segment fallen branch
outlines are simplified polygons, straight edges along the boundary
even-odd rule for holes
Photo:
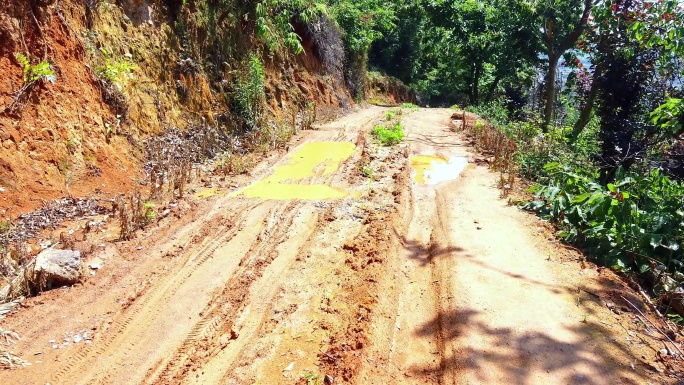
[[[678,352],[680,356],[681,357],[679,358],[684,357],[684,353],[682,351],[674,341],[670,338],[668,334],[665,333],[637,308],[633,303],[628,300],[623,296],[619,296],[635,310],[647,321],[660,333],[671,343]]]
[[[27,99],[36,83],[36,81],[31,81],[33,82],[26,83],[17,91],[15,96],[11,103],[0,111],[0,116],[4,115],[7,113],[12,113],[21,107],[22,100]],[[26,96],[26,98],[23,97]]]

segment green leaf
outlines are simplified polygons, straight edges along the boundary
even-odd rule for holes
[[[572,204],[581,203],[585,201],[593,195],[593,193],[589,192],[576,196],[573,200],[572,198],[571,202]]]

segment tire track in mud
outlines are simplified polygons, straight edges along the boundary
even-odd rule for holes
[[[314,233],[314,228],[305,234],[291,229],[296,215],[291,212],[308,211],[311,218],[301,222],[315,224],[314,205],[310,203],[300,203],[289,202],[284,209],[271,217],[276,224],[274,234],[270,234],[270,227],[267,227],[254,245],[240,262],[241,269],[235,272],[226,285],[224,292],[218,295],[205,308],[202,313],[208,314],[207,319],[214,319],[200,324],[193,330],[170,360],[160,363],[146,378],[147,384],[169,384],[180,383],[192,378],[189,373],[199,371],[210,373],[217,380],[230,374],[230,369],[248,344],[251,336],[257,335],[264,322],[265,317],[271,313],[273,300],[280,286],[271,285],[269,290],[259,292],[255,298],[250,298],[250,290],[277,258],[283,259],[277,249],[282,244],[294,243],[288,250],[292,258],[296,257]],[[330,183],[348,170],[349,158],[340,165],[337,172],[325,177],[319,168],[305,183]],[[234,319],[239,318],[245,311],[258,315],[252,317],[236,332]],[[336,133],[335,141],[346,141],[348,134],[346,130]],[[281,272],[288,268],[288,264],[284,263],[276,271]],[[222,359],[211,359],[220,354]],[[261,308],[257,307],[265,303],[269,305]],[[249,307],[256,303],[256,310]],[[205,371],[204,366],[208,364],[210,368]],[[243,338],[248,334],[250,338]]]
[[[334,383],[360,383],[359,375],[365,364],[375,365],[377,361],[368,354],[376,349],[373,337],[377,319],[384,316],[384,309],[377,307],[382,304],[388,276],[391,276],[395,268],[400,241],[396,228],[401,227],[403,208],[400,203],[407,197],[401,188],[405,182],[407,171],[404,151],[396,148],[380,156],[376,149],[369,152],[365,147],[365,138],[360,136],[356,143],[364,143],[361,162],[370,162],[376,169],[381,170],[379,174],[385,183],[382,189],[369,188],[368,196],[363,203],[367,210],[358,234],[347,239],[342,248],[346,253],[346,258],[339,274],[343,283],[342,289],[348,301],[347,306],[335,309],[340,325],[320,324],[321,328],[329,331],[329,340],[325,349],[321,349],[318,355],[319,368],[327,375],[333,377]]]
[[[187,376],[189,371],[195,371],[215,355],[231,341],[238,338],[242,331],[234,331],[234,320],[252,300],[249,296],[249,292],[253,284],[262,276],[264,272],[279,256],[276,249],[294,234],[300,235],[295,232],[291,232],[291,227],[302,205],[301,203],[291,202],[279,210],[274,210],[266,221],[271,222],[264,229],[253,245],[240,262],[240,268],[234,272],[222,291],[205,308],[202,313],[206,315],[208,327],[201,325],[195,328],[158,375],[149,376],[147,382],[157,384],[170,384],[181,383]]]
[[[305,250],[309,249],[312,237],[316,230],[318,222],[318,209],[311,207],[304,207],[299,211],[304,217],[303,223],[308,225],[299,227],[290,230],[286,241],[281,243],[274,252],[278,252],[278,257],[270,264],[259,279],[253,283],[249,302],[241,312],[246,315],[244,320],[239,320],[234,326],[239,327],[239,335],[236,340],[225,346],[202,367],[202,375],[194,379],[189,383],[201,384],[214,383],[234,383],[229,380],[236,366],[240,365],[246,350],[254,344],[256,339],[263,334],[263,326],[269,316],[273,315],[277,295],[281,292],[285,280],[291,277],[285,272],[292,268],[297,257]]]
[[[200,369],[221,351],[230,351],[231,359],[220,364],[217,379],[226,378],[252,341],[262,333],[265,321],[273,312],[273,303],[283,283],[280,274],[292,267],[293,263],[280,262],[282,253],[288,254],[288,260],[296,258],[308,245],[317,228],[292,229],[297,215],[307,217],[298,223],[318,224],[320,205],[310,202],[273,202],[232,198],[219,200],[213,207],[226,213],[215,215],[209,214],[166,232],[173,242],[148,245],[150,252],[176,256],[160,271],[147,276],[126,301],[99,327],[91,344],[71,348],[60,355],[64,363],[51,365],[57,370],[51,372],[50,382],[62,384],[107,384],[130,383],[176,383],[189,381],[190,369]],[[218,266],[216,258],[227,259],[221,253],[237,238],[250,239],[237,247],[242,258],[235,258],[236,268],[223,274],[228,278],[220,288],[208,288],[203,292],[210,297],[190,306],[202,311],[191,311],[192,321],[179,319],[173,333],[159,333],[162,324],[170,322],[169,317],[178,308],[191,302],[178,299],[178,293],[196,285],[211,266]],[[348,160],[359,158],[354,156],[341,163],[337,172],[325,176],[317,172],[306,183],[330,183],[349,180],[349,174],[356,172],[356,165]],[[333,134],[310,132],[312,140],[347,141],[358,134],[360,126],[351,123]],[[264,274],[274,278],[268,289],[262,292],[254,289],[256,283],[264,281]],[[242,322],[234,337],[231,333],[236,322]],[[230,347],[222,346],[227,334]],[[362,128],[372,120],[366,116]],[[257,226],[255,222],[268,221]]]
[[[90,383],[86,380],[94,371],[90,371],[85,377],[82,373],[89,361],[97,357],[102,357],[116,343],[116,339],[123,335],[135,319],[155,310],[150,308],[153,303],[166,303],[171,300],[176,290],[201,266],[205,263],[222,244],[231,240],[246,224],[248,217],[244,214],[250,212],[258,205],[252,205],[235,211],[225,220],[226,224],[216,229],[215,233],[223,233],[216,237],[196,252],[188,252],[185,260],[180,265],[182,266],[179,271],[159,278],[142,292],[137,293],[131,302],[127,303],[118,317],[123,316],[121,320],[113,319],[114,326],[109,326],[100,332],[101,337],[86,345],[75,354],[73,359],[58,371],[56,377],[56,383],[72,384],[81,382]],[[99,381],[107,384],[111,373],[106,372]],[[144,339],[137,338],[132,340],[142,342]],[[213,235],[210,233],[205,235],[203,239]],[[120,345],[126,341],[119,341]]]
[[[443,258],[455,248],[448,244],[448,231],[443,212],[438,207],[449,203],[442,200],[434,187],[415,184],[410,175],[409,161],[405,158],[403,169],[396,182],[394,190],[398,212],[393,231],[398,243],[394,251],[394,259],[388,262],[378,286],[386,294],[379,298],[376,312],[371,321],[373,326],[369,333],[373,344],[368,353],[370,357],[360,362],[357,382],[373,384],[443,384],[449,376],[445,358],[450,356],[451,348],[445,335],[451,329],[447,323],[453,321],[442,317],[451,310],[450,283],[454,274]],[[404,154],[408,158],[409,148]]]

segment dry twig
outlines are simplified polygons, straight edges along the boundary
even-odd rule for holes
[[[670,338],[668,334],[664,333],[661,329],[640,311],[633,303],[628,300],[623,296],[619,296],[635,310],[641,315],[641,317],[647,321],[660,333],[671,343],[678,352],[680,356],[680,357],[684,357],[684,354],[677,344]]]

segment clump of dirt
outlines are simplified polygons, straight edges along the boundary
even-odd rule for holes
[[[347,255],[345,263],[352,272],[343,275],[342,292],[352,306],[335,310],[341,329],[324,323],[320,326],[330,332],[330,340],[326,351],[321,350],[318,358],[320,367],[334,378],[340,378],[347,382],[352,380],[361,366],[364,350],[370,342],[367,332],[370,328],[373,312],[378,300],[377,294],[380,280],[384,272],[383,265],[388,258],[394,258],[397,242],[393,227],[394,213],[386,212],[368,214],[361,231],[354,239],[343,245]]]

